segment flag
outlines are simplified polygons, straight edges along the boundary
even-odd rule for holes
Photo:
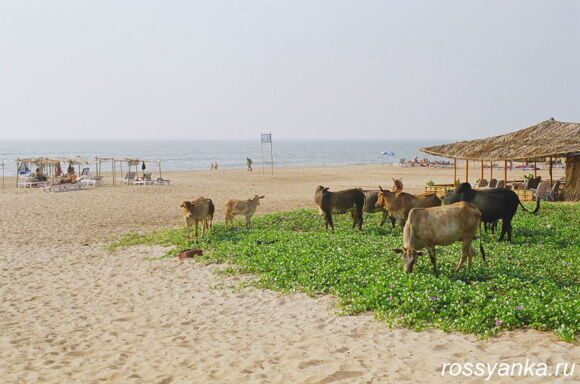
[[[261,143],[272,143],[272,140],[271,133],[262,133],[261,136]]]

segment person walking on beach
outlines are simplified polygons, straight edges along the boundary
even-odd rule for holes
[[[247,170],[248,172],[252,172],[253,171],[252,167],[252,163],[253,163],[252,159],[248,158],[246,158],[246,162]]]

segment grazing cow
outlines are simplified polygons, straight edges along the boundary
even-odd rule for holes
[[[459,271],[466,260],[469,268],[471,268],[473,252],[471,245],[481,221],[481,214],[478,208],[472,203],[461,202],[446,206],[427,208],[415,208],[410,211],[408,219],[404,229],[403,240],[403,248],[393,249],[397,253],[401,253],[404,261],[403,268],[405,272],[411,273],[418,257],[424,253],[420,249],[427,248],[435,274],[438,273],[436,264],[435,245],[448,245],[458,241],[463,241],[462,255],[455,270]],[[485,262],[485,253],[480,239],[480,251]]]
[[[395,219],[390,216],[388,212],[385,208],[381,206],[377,206],[376,202],[377,202],[380,191],[378,190],[363,190],[365,197],[365,202],[364,206],[363,211],[367,213],[373,213],[382,212],[382,218],[379,226],[383,226],[388,218],[390,218],[392,226],[394,227],[396,222]]]
[[[207,226],[208,213],[211,200],[203,197],[200,197],[192,201],[184,201],[181,206],[185,225],[187,234],[188,241],[190,237],[190,227],[195,224],[195,238],[199,237],[198,236],[198,225],[201,221],[202,225],[202,237],[205,233]]]
[[[233,224],[233,220],[236,215],[241,215],[245,216],[245,223],[248,228],[251,224],[251,217],[255,214],[257,206],[260,204],[260,200],[266,196],[255,195],[253,199],[244,200],[230,199],[226,204],[226,210],[225,221],[226,225]]]
[[[314,200],[319,209],[320,214],[324,216],[326,230],[330,224],[332,231],[334,228],[332,214],[342,214],[350,212],[353,219],[353,229],[357,226],[362,230],[363,220],[363,211],[366,197],[363,191],[358,188],[354,189],[350,189],[334,192],[330,192],[328,187],[318,186],[315,191]]]
[[[528,211],[521,203],[517,194],[511,190],[505,189],[474,190],[469,183],[462,183],[457,186],[455,190],[447,193],[444,198],[444,204],[450,204],[461,201],[471,202],[477,206],[481,212],[483,223],[493,223],[501,219],[502,221],[502,230],[499,240],[502,240],[507,232],[507,240],[511,242],[512,234],[512,226],[511,222],[517,210],[519,204],[526,212],[534,214],[537,213],[540,207],[540,201],[537,200],[536,207],[533,212]]]
[[[433,193],[414,195],[404,192],[394,193],[390,191],[384,190],[379,185],[380,191],[376,205],[382,207],[389,212],[390,216],[397,220],[404,226],[411,209],[416,208],[424,208],[440,206],[442,200]]]

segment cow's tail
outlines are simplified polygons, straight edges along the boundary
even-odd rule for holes
[[[480,251],[482,255],[483,260],[486,264],[486,257],[484,249],[482,243],[482,238],[483,234],[482,227],[483,222],[481,220],[480,222],[480,228],[479,241],[479,245]]]
[[[535,211],[530,211],[524,206],[523,205],[519,199],[518,197],[518,203],[524,210],[525,211],[532,214],[536,214],[539,211],[540,207],[540,200],[538,197],[536,200],[536,206],[534,210]]]

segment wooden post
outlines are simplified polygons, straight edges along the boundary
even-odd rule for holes
[[[457,160],[458,159],[454,158],[454,174],[453,183],[451,183],[455,186],[456,185],[457,177]]]
[[[115,185],[116,184],[115,177],[115,160],[113,159],[111,159],[112,163],[112,173],[113,183],[111,184]]]
[[[466,167],[465,182],[469,182],[469,160],[466,160]]]
[[[550,187],[552,187],[553,183],[552,165],[552,157],[549,157],[549,173],[550,183]]]
[[[484,162],[482,159],[480,166],[481,166],[480,173],[480,179],[481,181],[484,177]]]
[[[534,168],[534,178],[538,177],[537,176],[537,168],[536,170],[537,166],[536,165],[537,163],[535,159],[533,164]]]
[[[162,178],[161,166],[161,162],[160,160],[158,164],[159,172],[159,178],[163,179]]]
[[[504,160],[504,187],[507,188],[507,160]]]
[[[490,163],[490,183],[493,178],[493,169],[494,163],[492,160]]]

